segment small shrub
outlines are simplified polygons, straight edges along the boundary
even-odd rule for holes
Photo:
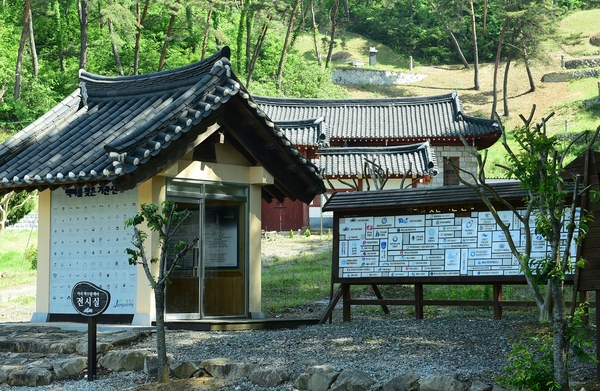
[[[294,238],[294,231],[292,230],[290,230],[289,236],[290,238]]]
[[[304,233],[304,236],[308,238],[309,237],[311,236],[311,231],[308,229],[306,229]]]
[[[502,368],[502,373],[498,378],[500,385],[509,389],[537,391],[547,391],[560,390],[560,385],[554,379],[552,337],[548,332],[541,332],[533,336],[529,334],[524,336],[520,337],[518,341],[512,343],[512,351],[508,353],[508,365]]]
[[[32,245],[25,250],[24,254],[25,258],[30,265],[32,270],[37,270],[38,252],[38,250],[36,246]]]

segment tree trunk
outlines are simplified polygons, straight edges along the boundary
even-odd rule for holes
[[[168,362],[166,348],[166,341],[164,317],[165,290],[166,286],[164,282],[160,284],[157,284],[154,290],[155,295],[156,323],[157,354],[158,356],[157,379],[158,383],[168,382],[170,380]]]
[[[527,52],[524,48],[523,52],[524,56],[525,66],[530,86],[530,88],[529,92],[531,93],[536,91],[536,87],[534,79],[529,64],[527,53]]]
[[[470,66],[465,57],[456,38],[453,33],[439,9],[435,6],[431,0],[427,0],[431,6],[436,12],[439,18],[442,22],[444,24],[445,28],[449,35],[453,44],[462,63],[465,69],[469,69]]]
[[[109,33],[110,37],[113,54],[114,60],[115,60],[115,64],[121,76],[124,76],[124,73],[122,65],[120,59],[118,51],[114,37],[114,29],[113,25],[112,20],[109,19],[108,22]]]
[[[87,52],[88,30],[88,0],[78,0],[78,7],[80,30],[80,49],[79,64],[79,68],[85,70],[87,65]]]
[[[509,51],[507,58],[504,74],[503,87],[503,94],[504,116],[507,117],[509,116],[508,97],[508,76],[512,58],[512,51]]]
[[[475,15],[474,10],[473,1],[470,1],[471,18],[472,36],[473,45],[474,61],[474,90],[480,90],[479,80],[478,76],[479,72],[478,67],[478,48],[476,30]]]
[[[339,5],[339,0],[335,0],[332,9],[332,14],[331,19],[332,25],[330,39],[328,52],[326,60],[325,67],[328,68],[331,60],[334,45],[335,41],[336,25],[337,14]]]
[[[497,101],[497,75],[500,62],[501,58],[501,54],[505,32],[510,18],[506,17],[504,21],[499,40],[496,57],[494,69],[493,80],[493,88],[492,92],[493,98],[491,113],[491,118],[493,119],[495,115],[496,111]]]
[[[248,74],[252,55],[251,44],[253,21],[254,12],[249,11],[246,17],[246,33],[245,56],[245,68],[246,74]]]
[[[236,38],[236,43],[235,48],[232,54],[235,59],[236,60],[232,62],[235,64],[235,72],[241,72],[242,68],[242,55],[241,57],[243,42],[243,38],[246,27],[246,21],[248,10],[248,0],[246,2],[242,1],[241,7],[242,7],[240,14],[237,31]]]
[[[29,27],[30,7],[31,5],[30,0],[25,0],[25,6],[23,14],[23,21],[22,32],[18,52],[15,75],[14,99],[18,100],[20,96],[21,74],[22,70],[23,54],[25,49],[25,45],[28,35]]]
[[[200,59],[204,59],[206,55],[207,44],[209,35],[211,19],[213,11],[214,10],[210,9],[209,8],[206,23],[206,28],[203,40]]]
[[[285,61],[286,53],[288,49],[290,38],[293,28],[294,19],[300,0],[295,0],[293,8],[291,12],[289,23],[284,42],[282,53],[279,64],[278,68],[277,85],[277,89],[281,91],[282,81],[283,69]]]
[[[346,14],[347,19],[350,20],[350,14],[348,2],[347,0],[342,0],[344,9]],[[411,0],[411,4],[412,2],[412,0]]]
[[[141,33],[147,14],[149,6],[150,0],[146,0],[143,12],[140,17],[140,9],[139,2],[136,3],[138,24],[135,42],[134,55],[134,75],[138,75],[139,71],[139,55],[140,47]]]
[[[164,65],[167,50],[169,42],[170,41],[173,28],[176,16],[175,12],[174,11],[171,15],[165,39],[161,52],[161,54],[158,67],[158,71],[161,71]],[[179,0],[177,0],[177,3],[179,3]]]
[[[322,64],[322,60],[318,45],[318,27],[315,20],[314,4],[313,0],[310,0],[310,8],[312,17],[313,37],[314,44],[315,48],[315,54],[317,58],[320,67]]]
[[[0,237],[1,237],[5,230],[6,226],[6,222],[8,218],[8,212],[9,214],[8,205],[10,201],[14,194],[16,194],[12,191],[8,193],[1,196],[0,197]]]
[[[66,65],[64,49],[64,44],[63,25],[61,16],[60,11],[60,5],[58,0],[56,0],[54,4],[54,10],[56,18],[57,32],[57,39],[58,53],[61,72],[64,73],[66,70]]]
[[[565,312],[564,291],[564,283],[558,279],[552,281],[551,287],[554,305],[553,314],[553,347],[554,369],[554,380],[558,382],[561,391],[569,391],[569,382],[567,368],[567,359],[568,349],[566,336],[567,332],[567,321]]]
[[[269,15],[268,21],[264,23],[256,43],[254,49],[250,63],[248,72],[247,76],[247,80],[246,87],[250,85],[252,78],[253,71],[259,54],[262,48],[266,34],[268,30],[268,23],[273,18]]]
[[[28,25],[29,39],[31,53],[32,57],[33,75],[36,79],[39,73],[39,66],[37,53],[35,41],[34,36],[32,13],[31,8],[29,8],[29,21]]]

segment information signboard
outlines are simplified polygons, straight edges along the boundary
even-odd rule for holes
[[[78,313],[84,316],[96,316],[105,312],[110,303],[110,293],[107,291],[87,281],[82,281],[75,284],[73,287],[71,295],[71,299],[73,306]]]
[[[474,211],[467,214],[445,213],[350,217],[340,217],[338,221],[338,251],[337,280],[353,280],[363,278],[387,278],[444,277],[513,276],[521,274],[519,263],[510,250],[505,233],[499,227],[489,211]],[[525,246],[526,235],[531,235],[533,251],[531,255],[534,260],[546,257],[550,245],[539,235],[534,232],[535,224],[532,217],[531,226],[532,232],[525,232],[525,228],[511,211],[499,211],[501,220],[510,227],[510,234],[517,247]],[[574,261],[576,254],[576,247],[573,243],[569,251]],[[564,233],[562,239],[566,241],[566,227],[563,227]],[[576,220],[578,223],[580,212],[577,208]]]

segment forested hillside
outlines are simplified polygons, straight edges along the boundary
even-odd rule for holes
[[[253,94],[301,97],[345,97],[348,91],[330,82],[330,70],[334,65],[335,53],[345,50],[351,32],[391,48],[386,63],[392,67],[407,67],[409,55],[418,64],[457,64],[474,69],[476,85],[478,63],[510,58],[528,64],[541,56],[540,42],[552,36],[556,21],[572,10],[599,6],[600,0],[535,0],[526,2],[519,0],[362,0],[227,0],[207,1],[199,0],[115,1],[3,0],[0,9],[0,140],[36,119],[77,87],[78,70],[82,68],[101,75],[133,75],[181,66],[204,58],[224,45],[231,46],[235,73]]]

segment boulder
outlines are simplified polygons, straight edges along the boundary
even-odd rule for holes
[[[103,356],[99,361],[100,365],[108,369],[115,371],[140,371],[144,369],[145,356],[151,353],[147,351],[137,350],[121,350],[119,351],[110,351]]]
[[[589,39],[589,43],[594,46],[600,46],[600,33],[595,33],[597,34],[593,34]]]
[[[210,359],[201,363],[203,367],[211,376],[235,380],[245,377],[255,369],[257,365],[240,362],[234,362],[233,360],[226,358],[216,358],[214,359]]]
[[[46,385],[50,385],[52,374],[48,369],[41,367],[29,366],[31,367],[26,367],[12,371],[8,379],[7,383],[11,386],[27,386],[34,387]]]
[[[284,383],[290,380],[291,378],[287,371],[281,368],[275,368],[273,369],[258,369],[253,371],[249,376],[249,380],[263,388],[268,388],[275,387]]]
[[[179,361],[175,361],[169,365],[171,374],[176,378],[185,379],[191,378],[198,370],[202,368],[202,364],[199,362]]]
[[[452,376],[448,376],[432,375],[433,376],[428,376],[422,379],[420,387],[420,391],[465,391],[465,385],[459,381],[456,377],[456,375]]]
[[[157,377],[158,365],[158,354],[149,354],[144,357],[144,361],[143,370],[146,375],[154,377]],[[171,354],[167,354],[167,361],[169,366],[174,359],[174,356]]]
[[[414,374],[409,372],[395,377],[386,383],[382,387],[382,391],[419,391],[419,383],[420,377]]]
[[[485,383],[479,380],[474,380],[469,389],[469,391],[493,391],[493,385],[488,383]]]
[[[329,388],[338,377],[339,373],[334,370],[334,368],[328,365],[320,365],[318,366],[309,367],[306,372],[298,377],[294,383],[294,387],[300,390],[321,391],[327,391]]]
[[[374,382],[371,376],[367,373],[361,370],[355,369],[347,369],[342,371],[331,386],[331,391],[366,391],[372,386]]]
[[[82,372],[86,367],[87,363],[87,359],[83,357],[77,356],[73,356],[75,357],[63,358],[53,361],[53,370],[56,378],[60,379],[65,377],[74,375]]]

